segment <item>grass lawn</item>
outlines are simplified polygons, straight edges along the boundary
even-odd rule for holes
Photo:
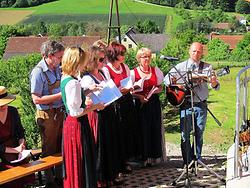
[[[222,123],[221,127],[218,126],[210,114],[208,112],[208,116],[206,128],[204,135],[204,140],[205,138],[204,144],[210,144],[215,147],[219,151],[226,152],[228,148],[234,141],[235,118],[236,106],[236,83],[235,79],[237,74],[242,68],[239,67],[235,68],[231,68],[230,74],[224,76],[219,78],[220,83],[221,87],[219,91],[210,90],[210,93],[208,101],[209,106],[208,107],[212,112],[217,119]],[[166,140],[170,142],[176,143],[180,143],[179,117],[178,113],[178,109],[168,105],[164,111],[166,112],[165,117],[164,123],[166,132]],[[250,76],[250,71],[248,71],[248,75]]]

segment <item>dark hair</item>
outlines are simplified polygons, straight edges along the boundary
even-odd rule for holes
[[[65,49],[63,45],[59,42],[52,40],[54,41],[47,41],[43,43],[42,44],[41,49],[41,53],[44,57],[48,57],[48,55],[53,55],[58,52],[63,51]]]
[[[110,43],[110,44],[106,50],[106,56],[109,62],[113,63],[115,61],[119,59],[117,58],[119,55],[123,55],[121,56],[125,55],[126,51],[126,47],[123,45],[117,42],[114,42]]]
[[[88,51],[89,58],[85,68],[86,71],[89,72],[93,71],[94,69],[98,67],[99,55],[100,53],[104,53],[105,55],[105,50],[102,48],[95,46],[91,46]]]

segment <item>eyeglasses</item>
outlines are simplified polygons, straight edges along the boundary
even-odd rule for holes
[[[99,62],[103,62],[105,58],[99,58]]]
[[[150,58],[150,56],[142,56],[139,58]]]

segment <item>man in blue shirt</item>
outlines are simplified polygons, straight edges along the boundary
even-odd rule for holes
[[[62,57],[64,52],[64,48],[62,44],[55,41],[48,41],[42,44],[41,51],[43,58],[34,68],[31,73],[30,80],[32,99],[37,108],[36,115],[36,121],[40,131],[42,146],[42,153],[43,157],[60,152],[61,152],[62,132],[64,114],[62,109],[63,105],[61,96],[60,85],[61,74],[60,65]],[[47,187],[51,187],[55,186],[55,182],[53,176],[52,169],[45,170],[46,182]],[[55,168],[55,176],[56,180],[60,179],[62,178],[61,174],[62,174],[60,166],[59,168]]]

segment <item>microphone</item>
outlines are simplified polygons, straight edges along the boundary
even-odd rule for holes
[[[161,59],[171,61],[178,61],[179,59],[179,58],[168,56],[161,55],[160,58]]]

